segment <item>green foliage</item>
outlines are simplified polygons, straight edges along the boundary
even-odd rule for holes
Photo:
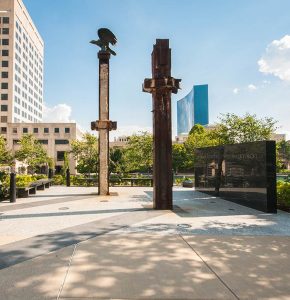
[[[173,144],[172,147],[172,164],[173,168],[176,173],[182,170],[185,170],[187,165],[188,165],[188,158],[187,151],[184,144]]]
[[[48,158],[48,166],[50,169],[54,169],[55,167],[55,163],[53,158],[49,157]]]
[[[0,187],[2,190],[1,192],[0,190],[0,194],[4,194],[7,189],[9,188],[10,182],[10,177],[9,173],[5,172],[0,172]]]
[[[20,148],[15,154],[16,159],[28,165],[32,171],[33,172],[37,166],[47,163],[49,160],[49,158],[46,151],[43,147],[35,138],[32,134],[27,134],[22,136],[19,143],[20,144]]]
[[[126,146],[124,156],[124,161],[126,168],[126,172],[139,171],[143,172],[145,171],[149,172],[152,168],[153,162],[153,135],[147,132],[143,132],[139,135],[134,134],[130,138],[127,147]]]
[[[36,180],[44,179],[48,179],[48,176],[44,174],[37,174],[33,176],[37,179]]]
[[[77,171],[80,173],[97,173],[98,159],[98,142],[97,137],[91,134],[87,133],[86,132],[83,136],[82,140],[76,140],[72,141],[71,146],[72,149],[71,152],[75,160],[77,160]]]
[[[19,187],[27,187],[33,182],[37,180],[35,176],[29,175],[16,175],[16,186]]]
[[[69,168],[69,159],[68,155],[69,155],[66,151],[64,154],[64,164],[62,170],[62,172],[61,172],[63,176],[66,176],[66,172]]]
[[[194,167],[195,157],[194,153],[196,148],[215,146],[219,144],[219,141],[213,136],[212,131],[213,130],[206,129],[202,126],[198,124],[191,129],[191,133],[184,144],[185,149],[186,153],[186,160],[184,164],[185,169],[193,171]]]
[[[65,177],[61,175],[54,175],[52,178],[54,186],[55,185],[63,185],[65,182]]]
[[[257,141],[268,140],[276,128],[276,121],[268,117],[259,119],[256,115],[252,115],[248,113],[241,117],[234,114],[227,113],[229,114],[223,114],[219,117],[220,121],[217,125],[217,128],[212,131],[212,135],[214,139],[218,141],[218,144],[231,144]]]
[[[290,160],[290,145],[287,141],[283,140],[281,141],[276,143],[276,163],[277,169],[280,173],[283,169],[286,169],[288,161]]]
[[[280,205],[289,207],[290,205],[290,183],[288,182],[278,181],[277,186],[277,200]]]
[[[2,135],[0,133],[0,166],[7,165],[11,165],[13,161],[13,157],[11,152],[7,149],[7,145],[6,141]]]
[[[124,155],[124,150],[116,147],[110,149],[110,154],[109,169],[110,173],[123,173],[125,170],[125,163],[123,155]]]

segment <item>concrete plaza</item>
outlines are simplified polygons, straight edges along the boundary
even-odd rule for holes
[[[0,202],[0,299],[174,299],[290,299],[290,215],[279,210],[277,215],[264,213],[217,198],[196,192],[192,189],[174,188],[174,211],[152,211],[152,188],[111,188],[112,196],[96,196],[96,188],[68,188],[55,186],[27,199],[18,199],[16,204]]]

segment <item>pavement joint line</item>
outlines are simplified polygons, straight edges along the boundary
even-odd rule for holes
[[[9,205],[1,206],[0,204],[0,209],[1,213],[17,210],[29,208],[43,206],[51,205],[61,203],[77,201],[84,199],[87,199],[94,196],[95,195],[87,194],[89,195],[78,196],[74,197],[77,199],[72,199],[72,197],[70,196],[59,198],[54,199],[50,200],[41,200],[32,202],[24,203],[17,203],[13,205]]]
[[[188,247],[192,249],[195,253],[202,261],[206,266],[219,280],[231,293],[237,300],[241,300],[240,299],[235,293],[225,282],[210,266],[202,257],[184,238],[180,233],[179,235],[182,239],[188,246]]]
[[[60,296],[64,286],[69,270],[74,256],[76,249],[78,244],[75,244],[74,247],[72,254],[70,258],[66,272],[62,283],[59,290],[56,300],[59,300]]]

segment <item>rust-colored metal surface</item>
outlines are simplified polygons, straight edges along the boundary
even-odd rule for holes
[[[153,47],[152,58],[152,78],[144,80],[143,91],[152,94],[153,106],[153,141],[154,145],[153,156],[154,163],[153,170],[153,180],[154,184],[153,203],[155,209],[172,209],[173,205],[172,200],[172,137],[171,110],[171,93],[177,93],[181,79],[175,79],[171,77],[171,50],[169,47],[169,39],[157,39],[156,43]]]

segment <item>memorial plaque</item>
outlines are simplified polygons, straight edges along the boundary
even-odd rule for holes
[[[256,142],[202,148],[196,149],[195,154],[196,159],[195,166],[195,186],[197,191],[204,192],[209,194],[218,196],[224,199],[268,213],[277,213],[276,178],[276,150],[275,141],[260,141]]]

